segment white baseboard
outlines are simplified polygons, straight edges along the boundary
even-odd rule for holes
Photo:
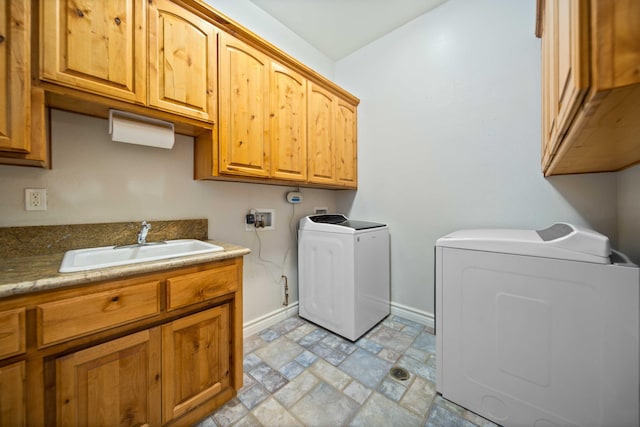
[[[247,337],[257,333],[287,318],[295,316],[298,314],[298,302],[296,301],[288,306],[275,310],[270,313],[248,322],[243,325],[243,336]]]
[[[426,312],[394,302],[391,302],[391,314],[422,324],[428,327],[435,328],[434,314]]]
[[[299,303],[296,301],[290,305],[273,311],[270,313],[248,322],[243,325],[243,336],[247,337],[257,333],[287,318],[298,315],[299,307]],[[432,328],[436,327],[433,314],[397,303],[391,301],[391,314],[399,316],[404,318],[424,325]]]

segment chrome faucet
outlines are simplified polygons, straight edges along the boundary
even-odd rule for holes
[[[146,240],[147,234],[150,228],[151,228],[151,224],[150,224],[145,221],[143,221],[141,225],[142,225],[142,227],[139,233],[138,232],[137,241],[138,245],[142,245],[146,244]]]

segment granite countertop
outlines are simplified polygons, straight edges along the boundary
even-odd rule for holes
[[[251,252],[248,248],[213,240],[206,240],[223,247],[224,251],[126,265],[72,273],[62,273],[58,272],[64,253],[60,253],[12,258],[4,258],[0,260],[0,298],[77,285],[109,280],[119,279],[139,274],[154,272],[243,256]]]

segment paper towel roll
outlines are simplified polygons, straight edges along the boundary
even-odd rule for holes
[[[113,141],[170,149],[173,147],[175,139],[174,134],[174,127],[173,123],[150,118],[116,110],[110,110],[109,117],[109,130]]]

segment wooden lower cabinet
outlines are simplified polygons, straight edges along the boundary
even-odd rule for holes
[[[230,359],[230,337],[231,311],[230,304],[226,303],[179,319],[166,324],[85,349],[56,359],[56,425],[61,426],[157,426],[167,424],[213,398],[231,386]]]
[[[193,425],[235,396],[242,385],[242,256],[157,272],[153,272],[67,288],[0,299],[0,426],[93,426],[148,427]]]
[[[215,396],[230,385],[229,353],[229,338],[230,312],[229,305],[225,304],[175,321],[162,326],[163,356],[162,361],[163,383],[163,421],[167,422],[180,416]]]
[[[0,426],[13,426],[17,427],[26,425],[25,365],[25,361],[21,361],[4,367],[0,367]]]
[[[56,409],[58,426],[155,426],[161,424],[160,417],[160,349],[159,328],[154,328],[70,354],[56,360]]]

